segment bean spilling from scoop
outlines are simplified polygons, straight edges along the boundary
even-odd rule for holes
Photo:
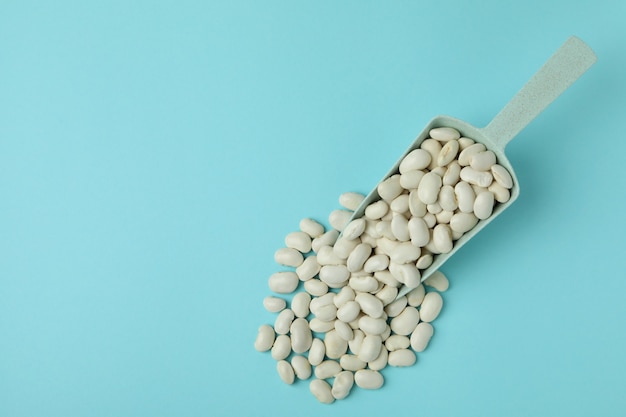
[[[450,252],[459,238],[483,220],[490,217],[496,204],[508,201],[513,181],[508,171],[497,163],[495,154],[452,128],[443,127],[430,130],[430,137],[401,161],[398,172],[381,182],[377,189],[380,199],[368,205],[362,218],[349,220],[364,198],[360,193],[343,193],[338,200],[343,209],[333,211],[329,216],[330,230],[309,217],[300,221],[300,230],[286,235],[284,247],[275,252],[276,262],[293,270],[277,272],[269,278],[269,288],[276,294],[294,294],[289,303],[279,296],[268,296],[262,302],[267,311],[278,314],[273,327],[265,324],[260,327],[255,343],[257,351],[269,351],[276,361],[279,377],[288,384],[314,377],[308,388],[321,403],[329,403],[346,398],[355,385],[363,389],[378,389],[384,385],[382,370],[388,366],[407,367],[416,363],[417,354],[425,350],[434,333],[432,323],[441,312],[443,300],[440,294],[448,289],[448,279],[438,270],[421,284],[421,271],[429,267],[438,254]],[[402,284],[412,289],[406,296],[396,298]]]

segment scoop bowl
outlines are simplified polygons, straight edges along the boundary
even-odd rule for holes
[[[391,176],[398,173],[400,164],[404,157],[413,150],[419,148],[420,144],[428,137],[431,129],[439,127],[450,127],[459,131],[462,136],[470,138],[476,142],[484,144],[486,148],[494,152],[497,158],[497,162],[508,170],[513,180],[510,198],[506,203],[497,203],[490,217],[477,223],[475,227],[456,240],[450,252],[434,256],[433,263],[420,274],[422,282],[438,269],[472,238],[512,204],[519,197],[520,187],[516,174],[504,151],[507,144],[528,124],[596,62],[597,58],[589,46],[573,35],[566,41],[485,128],[478,128],[464,121],[448,116],[437,116],[432,119],[386,175],[382,178],[381,182]],[[353,214],[350,220],[362,217],[367,206],[380,199],[376,187],[373,188]],[[404,295],[412,289],[403,285],[398,294],[398,298]]]

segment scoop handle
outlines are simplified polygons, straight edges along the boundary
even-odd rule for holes
[[[493,119],[483,130],[486,135],[496,142],[501,149],[537,116],[596,62],[597,58],[595,54],[587,44],[577,37],[571,36],[552,56]]]

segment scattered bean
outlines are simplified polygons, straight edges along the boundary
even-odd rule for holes
[[[266,296],[263,301],[264,308],[269,312],[273,313],[277,313],[286,308],[286,301],[280,298],[271,296]]]
[[[319,402],[326,404],[330,404],[334,402],[335,399],[332,394],[331,390],[331,386],[325,381],[320,379],[315,379],[311,381],[309,387],[311,392]]]
[[[368,370],[357,370],[354,376],[356,385],[363,389],[377,389],[381,388],[384,383],[384,379],[382,375],[378,371]]]

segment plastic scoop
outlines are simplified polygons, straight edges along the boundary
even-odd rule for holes
[[[399,164],[407,154],[418,147],[428,136],[431,129],[439,127],[451,127],[459,131],[461,135],[483,144],[496,155],[498,163],[506,168],[514,180],[510,198],[506,203],[497,203],[489,219],[479,221],[477,225],[457,240],[449,253],[436,255],[432,264],[420,274],[422,282],[438,269],[457,251],[475,235],[506,209],[518,198],[520,189],[516,175],[504,152],[506,145],[525,127],[589,68],[596,62],[597,58],[591,48],[578,38],[573,36],[568,39],[486,127],[478,128],[466,122],[447,116],[438,116],[432,119],[398,161],[384,177],[383,180],[399,172]],[[363,217],[366,206],[381,199],[375,187],[355,211],[351,219]],[[404,287],[399,291],[398,297],[410,292],[410,288]]]

